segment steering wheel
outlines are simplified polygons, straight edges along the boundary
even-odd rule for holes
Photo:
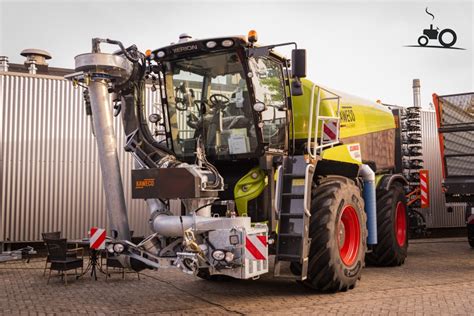
[[[211,102],[211,107],[216,107],[222,109],[230,102],[230,99],[226,96],[222,94],[212,94],[209,98],[210,104]]]
[[[178,111],[185,111],[189,108],[187,103],[189,102],[186,89],[184,83],[181,83],[179,86],[175,87],[175,106]]]

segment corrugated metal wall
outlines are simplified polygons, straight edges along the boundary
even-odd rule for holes
[[[465,225],[464,218],[464,214],[465,204],[461,203],[454,203],[446,204],[444,195],[442,191],[442,179],[443,181],[441,159],[435,111],[426,110],[422,110],[421,115],[422,143],[423,149],[424,168],[429,170],[430,196],[430,209],[422,209],[427,221],[427,226],[430,228],[453,227],[461,227]]]
[[[40,240],[41,232],[60,230],[66,238],[83,238],[91,226],[107,227],[106,212],[95,139],[91,133],[91,124],[90,117],[85,115],[85,108],[82,99],[82,88],[73,88],[71,83],[60,78],[36,75],[5,73],[0,73],[0,120],[1,124],[0,163],[0,240],[19,241],[27,241]],[[145,235],[149,233],[147,221],[149,213],[143,200],[131,200],[130,173],[133,164],[131,156],[122,150],[124,137],[119,116],[115,120],[119,155],[131,229],[135,231],[135,235]],[[148,110],[158,99],[157,94],[147,89]]]

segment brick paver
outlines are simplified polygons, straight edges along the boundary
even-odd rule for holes
[[[101,315],[118,314],[131,315],[149,314],[172,315],[202,314],[206,315],[235,314],[270,314],[293,315],[324,314],[333,315],[366,314],[388,315],[403,314],[422,315],[450,314],[474,314],[474,251],[470,249],[465,240],[458,238],[436,240],[422,240],[411,242],[407,264],[394,268],[365,268],[362,278],[355,289],[344,293],[324,294],[309,291],[292,280],[276,279],[269,275],[257,280],[238,280],[230,282],[207,282],[174,270],[144,271],[139,281],[134,273],[129,273],[123,281],[118,273],[107,281],[101,276],[97,282],[88,277],[76,280],[71,277],[67,287],[57,278],[52,279],[48,286],[42,274],[43,260],[38,258],[29,263],[9,263],[0,265],[0,313],[8,315],[96,314]]]

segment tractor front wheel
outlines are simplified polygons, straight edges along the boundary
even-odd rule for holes
[[[366,215],[364,211],[364,204],[360,190],[351,179],[333,176],[325,178],[312,190],[311,213],[309,232],[311,240],[308,267],[308,274],[304,284],[314,289],[326,292],[345,291],[353,288],[360,277],[364,262],[367,235],[366,222]]]
[[[381,189],[377,190],[377,231],[378,243],[374,247],[372,252],[367,254],[366,259],[367,264],[377,266],[398,266],[403,264],[407,256],[408,242],[408,219],[406,201],[405,195],[403,187],[400,183],[395,183],[388,190]]]

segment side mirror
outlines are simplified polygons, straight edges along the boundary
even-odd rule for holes
[[[306,77],[306,50],[304,49],[293,49],[292,52],[292,75],[293,77],[302,78]]]

